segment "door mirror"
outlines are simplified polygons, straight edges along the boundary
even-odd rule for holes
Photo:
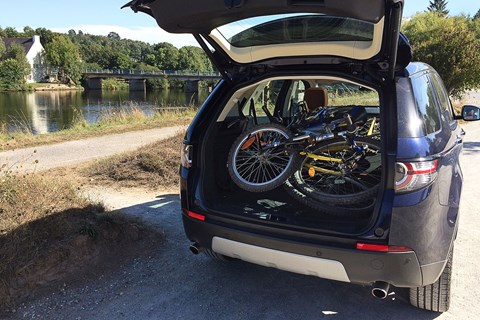
[[[469,105],[465,105],[462,109],[462,119],[466,121],[475,121],[480,120],[480,108],[475,106]]]

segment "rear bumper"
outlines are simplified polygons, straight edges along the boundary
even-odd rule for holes
[[[396,253],[361,251],[354,249],[340,248],[275,238],[238,230],[206,221],[194,220],[183,213],[183,222],[186,234],[190,240],[225,255],[257,264],[302,274],[317,276],[323,278],[361,284],[371,284],[376,281],[384,281],[399,287],[417,287],[423,285],[422,270],[414,251]]]

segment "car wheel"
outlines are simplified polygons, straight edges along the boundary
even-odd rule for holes
[[[452,269],[453,251],[453,246],[450,251],[446,265],[438,280],[432,284],[415,288],[410,288],[410,303],[414,306],[423,309],[438,312],[445,312],[449,309],[450,303],[450,293]]]

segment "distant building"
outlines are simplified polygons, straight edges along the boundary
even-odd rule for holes
[[[44,81],[47,73],[47,67],[43,60],[42,55],[44,49],[40,41],[40,36],[35,35],[31,38],[19,37],[9,37],[1,38],[4,42],[7,49],[14,43],[21,45],[25,49],[26,58],[29,63],[31,67],[31,74],[27,76],[27,83],[40,82]]]

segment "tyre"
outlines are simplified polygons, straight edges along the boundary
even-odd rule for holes
[[[451,280],[453,256],[453,247],[451,249],[444,269],[438,280],[432,284],[420,287],[410,288],[410,303],[417,308],[438,312],[444,312],[448,311],[450,304],[450,294]]]
[[[344,138],[328,139],[317,144],[308,152],[314,155],[334,159],[329,161],[321,160],[306,156],[303,161],[299,170],[295,172],[289,180],[292,186],[308,197],[325,204],[347,206],[351,206],[355,204],[368,202],[375,198],[381,181],[381,162],[380,141],[368,138],[358,137],[356,141],[357,146],[364,148],[361,153],[347,144]]]
[[[315,210],[316,212],[334,216],[344,216],[354,218],[364,217],[370,215],[374,207],[375,203],[375,199],[373,198],[363,203],[358,203],[354,206],[349,207],[347,206],[337,206],[318,201],[300,192],[298,189],[294,188],[289,179],[285,182],[284,187],[288,194],[297,201],[304,205],[309,207]]]
[[[228,159],[228,171],[234,183],[242,189],[252,192],[265,192],[276,188],[281,185],[299,168],[301,156],[296,152],[288,152],[285,148],[285,144],[291,140],[292,135],[287,128],[277,124],[266,124],[255,126],[241,134],[234,142],[229,152]]]

